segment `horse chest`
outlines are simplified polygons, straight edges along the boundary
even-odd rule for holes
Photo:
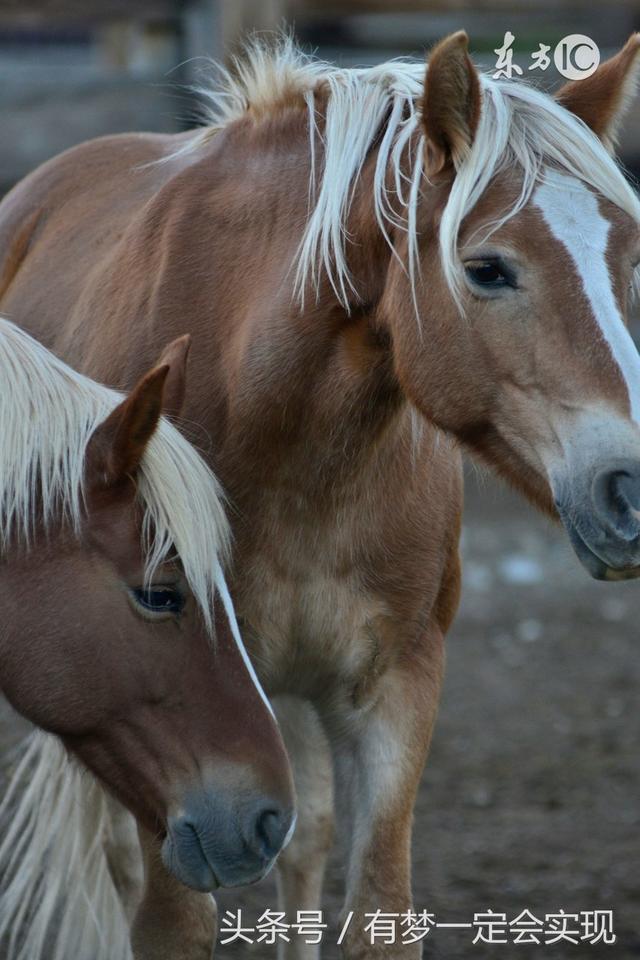
[[[285,558],[262,552],[252,557],[242,572],[242,586],[236,601],[247,643],[269,695],[286,691],[315,699],[348,700],[355,706],[363,705],[372,694],[390,658],[390,611],[384,600],[363,589],[359,572],[356,568],[338,571],[324,554],[308,554],[294,550]]]

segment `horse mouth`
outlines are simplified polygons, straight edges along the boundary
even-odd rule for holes
[[[219,881],[195,831],[191,830],[186,831],[187,836],[181,839],[170,830],[166,834],[162,849],[162,858],[165,866],[172,875],[187,887],[202,892],[211,892],[220,886]]]
[[[635,579],[640,577],[640,565],[620,567],[614,567],[609,564],[596,552],[592,549],[582,536],[573,522],[561,513],[561,518],[568,535],[575,554],[582,565],[594,579],[607,582]]]

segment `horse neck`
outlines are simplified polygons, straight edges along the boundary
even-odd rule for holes
[[[361,483],[368,470],[377,471],[403,441],[411,417],[395,377],[390,337],[379,322],[378,311],[391,254],[376,222],[372,199],[375,157],[371,155],[357,183],[349,217],[348,265],[357,288],[348,309],[341,305],[329,280],[321,270],[318,292],[308,287],[302,305],[291,298],[292,262],[272,262],[270,270],[277,280],[267,282],[275,301],[263,303],[259,322],[246,321],[250,333],[244,337],[242,354],[233,379],[238,386],[229,398],[230,422],[234,448],[265,470],[270,464],[278,474],[303,467],[307,476],[305,488],[341,496],[357,477]],[[308,166],[295,178],[272,177],[271,189],[280,195],[263,200],[265,209],[286,210],[285,196],[297,191],[299,204],[306,208],[310,170]],[[303,138],[300,152],[288,137],[282,140],[283,161],[293,151],[305,157],[308,133],[301,129],[296,135]],[[273,221],[272,232],[278,237],[283,231],[291,235],[291,220],[287,215]],[[269,260],[268,244],[252,252],[257,268]],[[289,248],[294,255],[300,235],[293,236]],[[260,354],[260,377],[256,376],[253,360]]]

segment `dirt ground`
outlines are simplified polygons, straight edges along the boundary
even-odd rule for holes
[[[592,582],[577,564],[562,534],[493,480],[471,472],[468,484],[464,548],[465,566],[462,608],[448,642],[447,676],[437,729],[415,816],[414,881],[416,906],[434,914],[440,923],[471,922],[475,914],[491,909],[514,919],[525,907],[542,920],[546,913],[612,910],[616,944],[471,945],[476,930],[439,928],[428,933],[425,955],[434,960],[525,957],[543,960],[609,957],[624,960],[640,957],[640,755],[638,621],[640,583],[604,584]],[[243,909],[245,925],[254,925],[265,908],[277,909],[273,877],[250,889],[220,895],[220,911]],[[329,926],[323,950],[323,960],[337,960],[336,927],[340,908],[343,870],[337,849],[328,874],[324,907]],[[218,949],[220,958],[275,957],[275,946],[228,946]],[[5,710],[4,742],[13,741],[17,726]]]

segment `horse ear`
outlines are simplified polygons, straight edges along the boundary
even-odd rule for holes
[[[187,334],[176,339],[166,346],[159,359],[158,365],[168,365],[169,369],[165,383],[163,395],[163,414],[171,418],[176,418],[180,416],[184,403],[186,391],[186,367],[191,344],[191,336]]]
[[[583,79],[571,81],[562,86],[556,94],[556,99],[567,109],[585,122],[602,141],[610,152],[614,151],[619,127],[635,93],[640,71],[640,33],[634,33],[623,48],[613,57],[601,64],[592,75]]]
[[[137,470],[147,445],[157,427],[163,408],[163,391],[170,367],[167,363],[153,369],[142,378],[131,392],[94,431],[87,452],[87,461],[89,469],[96,472],[100,479],[100,485],[113,485],[128,477],[132,477]]]
[[[457,168],[472,146],[480,115],[481,105],[481,92],[478,74],[468,54],[468,38],[465,31],[458,31],[439,42],[432,52],[428,62],[421,108],[427,140],[426,161],[426,172],[428,176],[436,175],[450,162]]]

